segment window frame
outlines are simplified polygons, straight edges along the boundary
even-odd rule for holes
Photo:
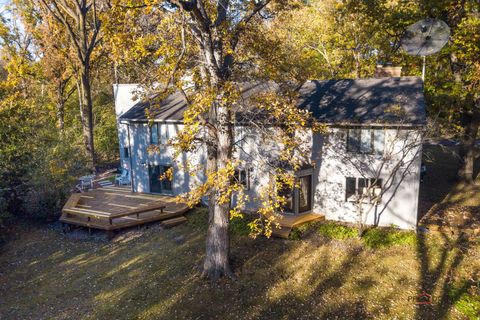
[[[123,158],[125,159],[129,159],[130,157],[130,152],[129,147],[123,147]]]
[[[359,197],[360,191],[361,188],[365,188],[369,189],[370,193],[367,197],[363,199],[362,203],[378,204],[382,200],[383,183],[383,179],[379,178],[350,177],[345,177],[345,202],[357,202]],[[354,193],[349,192],[349,187],[353,181],[355,182]],[[375,187],[371,187],[377,185],[380,190],[380,195],[375,194]]]
[[[385,137],[386,135],[385,128],[376,128],[350,127],[345,130],[347,131],[346,138],[346,150],[348,153],[369,155],[382,156],[384,155],[385,145]],[[368,130],[370,133],[370,146],[367,152],[362,150],[362,139],[363,133]],[[375,142],[377,137],[376,132],[382,132],[383,137],[382,150],[380,151]],[[353,137],[352,132],[356,131],[358,132],[358,141],[357,145],[352,145],[352,141]]]

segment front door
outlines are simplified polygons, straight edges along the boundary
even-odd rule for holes
[[[149,165],[149,176],[150,192],[153,193],[161,193],[162,191],[162,181],[160,180],[161,172],[161,166],[157,165]]]

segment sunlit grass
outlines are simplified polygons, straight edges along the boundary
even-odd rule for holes
[[[128,231],[112,242],[80,241],[64,237],[59,231],[34,228],[6,246],[0,257],[0,270],[2,277],[0,284],[0,313],[3,319],[28,319],[32,318],[69,319],[293,319],[300,315],[304,318],[392,318],[411,319],[417,317],[418,308],[408,299],[423,290],[421,284],[441,276],[426,288],[438,298],[442,296],[445,280],[459,292],[447,309],[447,318],[463,318],[469,311],[470,301],[462,284],[479,270],[478,247],[467,250],[454,250],[453,240],[427,236],[418,246],[394,245],[368,249],[361,239],[330,240],[315,230],[304,228],[301,241],[259,238],[253,239],[234,230],[231,245],[232,266],[237,277],[233,280],[226,279],[214,284],[199,278],[204,251],[206,227],[201,224],[207,214],[203,213],[189,214],[187,223],[168,230],[154,228]],[[421,274],[423,260],[426,262],[427,274]],[[454,260],[458,253],[462,254],[462,260]],[[320,224],[312,224],[315,228],[319,228]]]

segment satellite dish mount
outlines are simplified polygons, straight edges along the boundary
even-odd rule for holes
[[[406,30],[401,41],[402,48],[410,55],[415,56],[420,56],[423,58],[422,75],[422,80],[425,80],[426,68],[426,56],[431,55],[440,51],[445,46],[449,39],[450,35],[450,29],[444,21],[437,19],[428,18],[419,21],[409,26]]]

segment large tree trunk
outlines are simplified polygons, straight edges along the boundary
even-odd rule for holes
[[[218,198],[222,190],[212,190],[209,201],[209,224],[206,241],[206,255],[203,268],[203,275],[208,278],[214,280],[224,276],[232,276],[229,260],[229,224],[230,202],[222,203],[218,203]],[[217,103],[214,107],[216,110],[216,118],[217,122],[216,131],[216,142],[213,147],[209,147],[208,163],[207,164],[209,172],[217,172],[225,168],[231,159],[232,153],[232,128],[230,122],[231,112],[228,108]]]
[[[480,125],[480,112],[477,108],[472,114],[468,115],[468,118],[466,122],[465,132],[459,153],[460,155],[460,167],[458,173],[459,178],[466,183],[473,183],[475,179],[474,174],[474,169],[476,153],[476,142]]]
[[[81,119],[83,131],[84,142],[87,154],[89,158],[89,164],[92,170],[95,171],[96,159],[95,160],[94,144],[93,121],[93,106],[91,92],[89,70],[88,66],[85,66],[82,71],[80,77],[80,91],[79,93],[81,106]]]

